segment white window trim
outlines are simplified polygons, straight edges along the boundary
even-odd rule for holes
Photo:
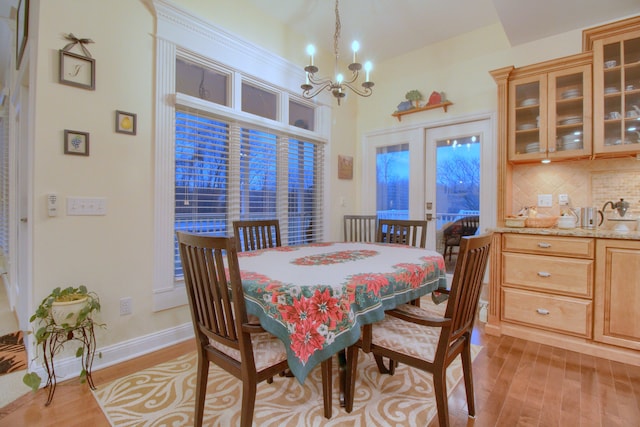
[[[288,105],[288,93],[299,93],[299,82],[305,79],[303,68],[253,44],[243,40],[194,16],[164,0],[153,0],[157,20],[156,45],[156,93],[155,140],[154,255],[153,286],[153,310],[157,311],[188,304],[184,284],[175,282],[173,272],[174,189],[175,173],[174,166],[175,144],[175,62],[178,51],[184,49],[235,70],[232,78],[231,107],[208,105],[207,110],[217,109],[230,117],[246,120],[248,116],[240,110],[239,93],[236,89],[241,87],[241,75],[259,75],[273,87],[279,87],[283,92],[279,124],[269,119],[269,125],[288,129],[288,133],[326,143],[329,139],[331,118],[330,99],[321,96],[316,101],[321,104],[316,107],[316,132],[290,127],[283,117]],[[326,174],[329,168],[330,151],[327,146],[324,169]],[[197,98],[185,99],[180,100],[195,106],[200,103]],[[325,208],[328,202],[328,191],[325,187]],[[326,178],[324,187],[330,182]]]

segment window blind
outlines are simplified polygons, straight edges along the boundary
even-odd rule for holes
[[[8,126],[5,124],[8,113],[8,109],[3,110],[5,117],[0,117],[0,250],[5,258],[5,262],[8,266],[9,256],[9,168],[9,149]]]
[[[230,223],[236,219],[248,220],[279,219],[283,244],[290,245],[309,243],[319,240],[322,235],[322,201],[324,144],[294,139],[282,131],[235,120],[228,120],[200,110],[179,106],[176,111],[175,172],[175,229],[181,231],[212,234],[221,236],[230,235]],[[182,275],[178,249],[176,240],[174,253],[176,278]]]
[[[226,235],[228,217],[227,190],[229,182],[229,124],[201,114],[196,110],[176,110],[175,151],[175,231],[206,233],[222,236]],[[176,240],[174,253],[177,275],[182,275],[178,249]]]

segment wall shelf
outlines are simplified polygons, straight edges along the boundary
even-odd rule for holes
[[[392,116],[397,117],[398,121],[401,121],[401,117],[404,115],[410,114],[423,111],[440,108],[444,108],[443,109],[446,114],[448,106],[452,105],[452,102],[445,102],[433,105],[425,105],[425,106],[404,111],[398,111],[393,113]]]

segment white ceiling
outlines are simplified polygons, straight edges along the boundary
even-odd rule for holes
[[[340,52],[349,52],[351,40],[358,39],[361,44],[362,57],[377,62],[492,24],[500,23],[512,45],[516,45],[571,30],[580,29],[622,17],[640,14],[640,0],[340,0],[340,11],[342,26]],[[290,26],[307,40],[329,51],[333,51],[333,36],[335,25],[335,0],[247,0],[261,10]],[[8,36],[11,7],[16,8],[19,0],[0,0],[0,31],[3,41],[0,45],[0,62],[6,61],[11,51],[11,44],[3,42]],[[0,66],[0,82],[2,70]]]
[[[341,23],[341,52],[349,52],[351,41],[356,39],[360,42],[362,55],[377,62],[486,26],[500,23],[513,46],[549,36],[640,13],[640,0],[341,0],[339,4]],[[335,23],[335,0],[248,0],[261,10],[290,26],[310,42],[332,52]]]

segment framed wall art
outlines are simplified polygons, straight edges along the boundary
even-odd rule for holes
[[[59,50],[59,82],[68,85],[91,90],[95,90],[95,60],[92,58],[73,53],[65,50]]]
[[[28,36],[29,6],[29,0],[20,0],[18,7],[16,22],[16,69],[19,69],[26,45]]]
[[[137,115],[132,113],[116,110],[115,115],[115,131],[119,133],[129,134],[132,135],[136,135],[137,119]]]
[[[76,155],[89,156],[89,133],[85,132],[70,130],[64,130],[64,154]]]
[[[338,155],[338,179],[345,179],[349,180],[353,178],[353,157],[350,156]]]

